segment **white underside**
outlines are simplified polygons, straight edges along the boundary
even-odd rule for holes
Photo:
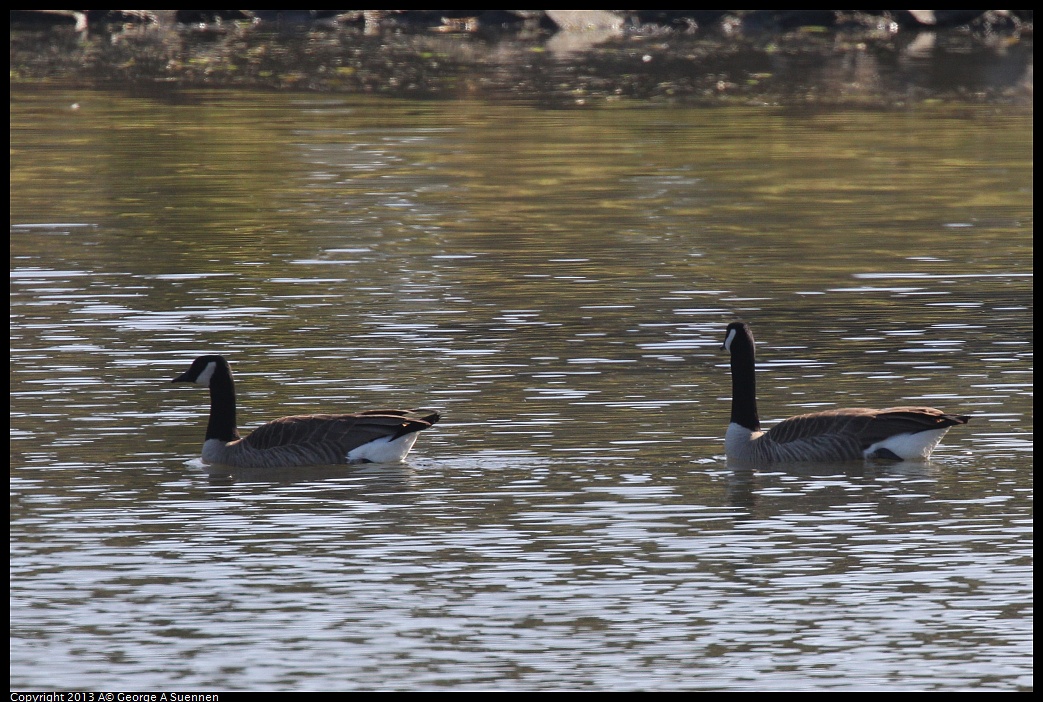
[[[918,432],[914,434],[901,434],[893,436],[872,445],[863,452],[864,457],[871,458],[880,448],[891,452],[904,460],[911,461],[922,461],[927,459],[949,428],[940,429]]]
[[[419,432],[413,432],[390,441],[387,437],[380,438],[358,447],[349,452],[347,456],[348,461],[352,463],[366,462],[381,463],[391,463],[403,461],[417,439]]]

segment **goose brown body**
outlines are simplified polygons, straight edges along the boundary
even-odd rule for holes
[[[745,464],[763,464],[805,462],[825,462],[870,459],[911,460],[927,460],[949,428],[969,422],[968,416],[950,414],[931,407],[904,406],[881,409],[847,408],[800,415],[784,420],[767,431],[761,431],[756,401],[755,378],[755,342],[748,324],[737,322],[729,325],[724,347],[731,352],[732,385],[733,389],[731,421],[725,439],[728,461]]]
[[[428,428],[439,420],[439,413],[428,410],[373,410],[352,414],[320,414],[283,417],[262,425],[242,439],[237,431],[234,385],[229,365],[222,356],[209,355],[197,358],[189,369],[172,382],[192,382],[210,388],[211,408],[202,454],[203,462],[245,468],[267,468],[366,462],[395,462],[403,460],[415,442],[418,432]]]

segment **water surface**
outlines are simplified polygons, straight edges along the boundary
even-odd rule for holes
[[[347,96],[191,92],[131,97],[102,91],[14,87],[11,102],[11,688],[506,690],[1008,690],[1032,688],[1031,407],[1032,114],[990,107],[925,106],[901,112],[665,108],[556,111],[478,101],[416,102]],[[975,417],[948,435],[931,464],[798,466],[752,472],[732,471],[722,457],[730,385],[720,345],[728,321],[749,320],[760,341],[759,389],[764,420],[838,405],[928,404]],[[197,461],[206,415],[205,391],[168,382],[204,351],[225,353],[237,374],[242,429],[288,413],[428,405],[445,413],[402,466],[328,467],[292,471],[209,473]]]

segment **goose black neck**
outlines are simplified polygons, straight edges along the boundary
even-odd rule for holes
[[[206,439],[219,439],[226,442],[239,439],[236,424],[236,406],[233,380],[229,372],[223,372],[219,369],[210,380],[209,387],[211,404],[210,413],[206,434]]]
[[[755,374],[755,353],[752,340],[748,336],[740,335],[733,340],[731,348],[732,401],[731,422],[753,431],[760,430],[759,417],[757,408]]]

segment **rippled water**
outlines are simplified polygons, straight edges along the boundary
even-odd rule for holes
[[[1031,115],[938,106],[905,113],[792,114],[764,108],[550,111],[466,101],[418,103],[339,97],[194,93],[158,99],[86,91],[11,89],[11,688],[501,690],[1011,690],[1032,688],[1032,196]],[[724,326],[737,317],[752,322],[760,343],[759,387],[765,420],[829,406],[924,403],[975,416],[947,436],[931,465],[826,465],[746,473],[730,470],[722,455],[730,386],[721,344]],[[209,474],[197,460],[205,422],[206,392],[168,382],[200,352],[225,352],[236,369],[243,429],[284,414],[395,405],[438,407],[446,419],[420,438],[406,465]]]

